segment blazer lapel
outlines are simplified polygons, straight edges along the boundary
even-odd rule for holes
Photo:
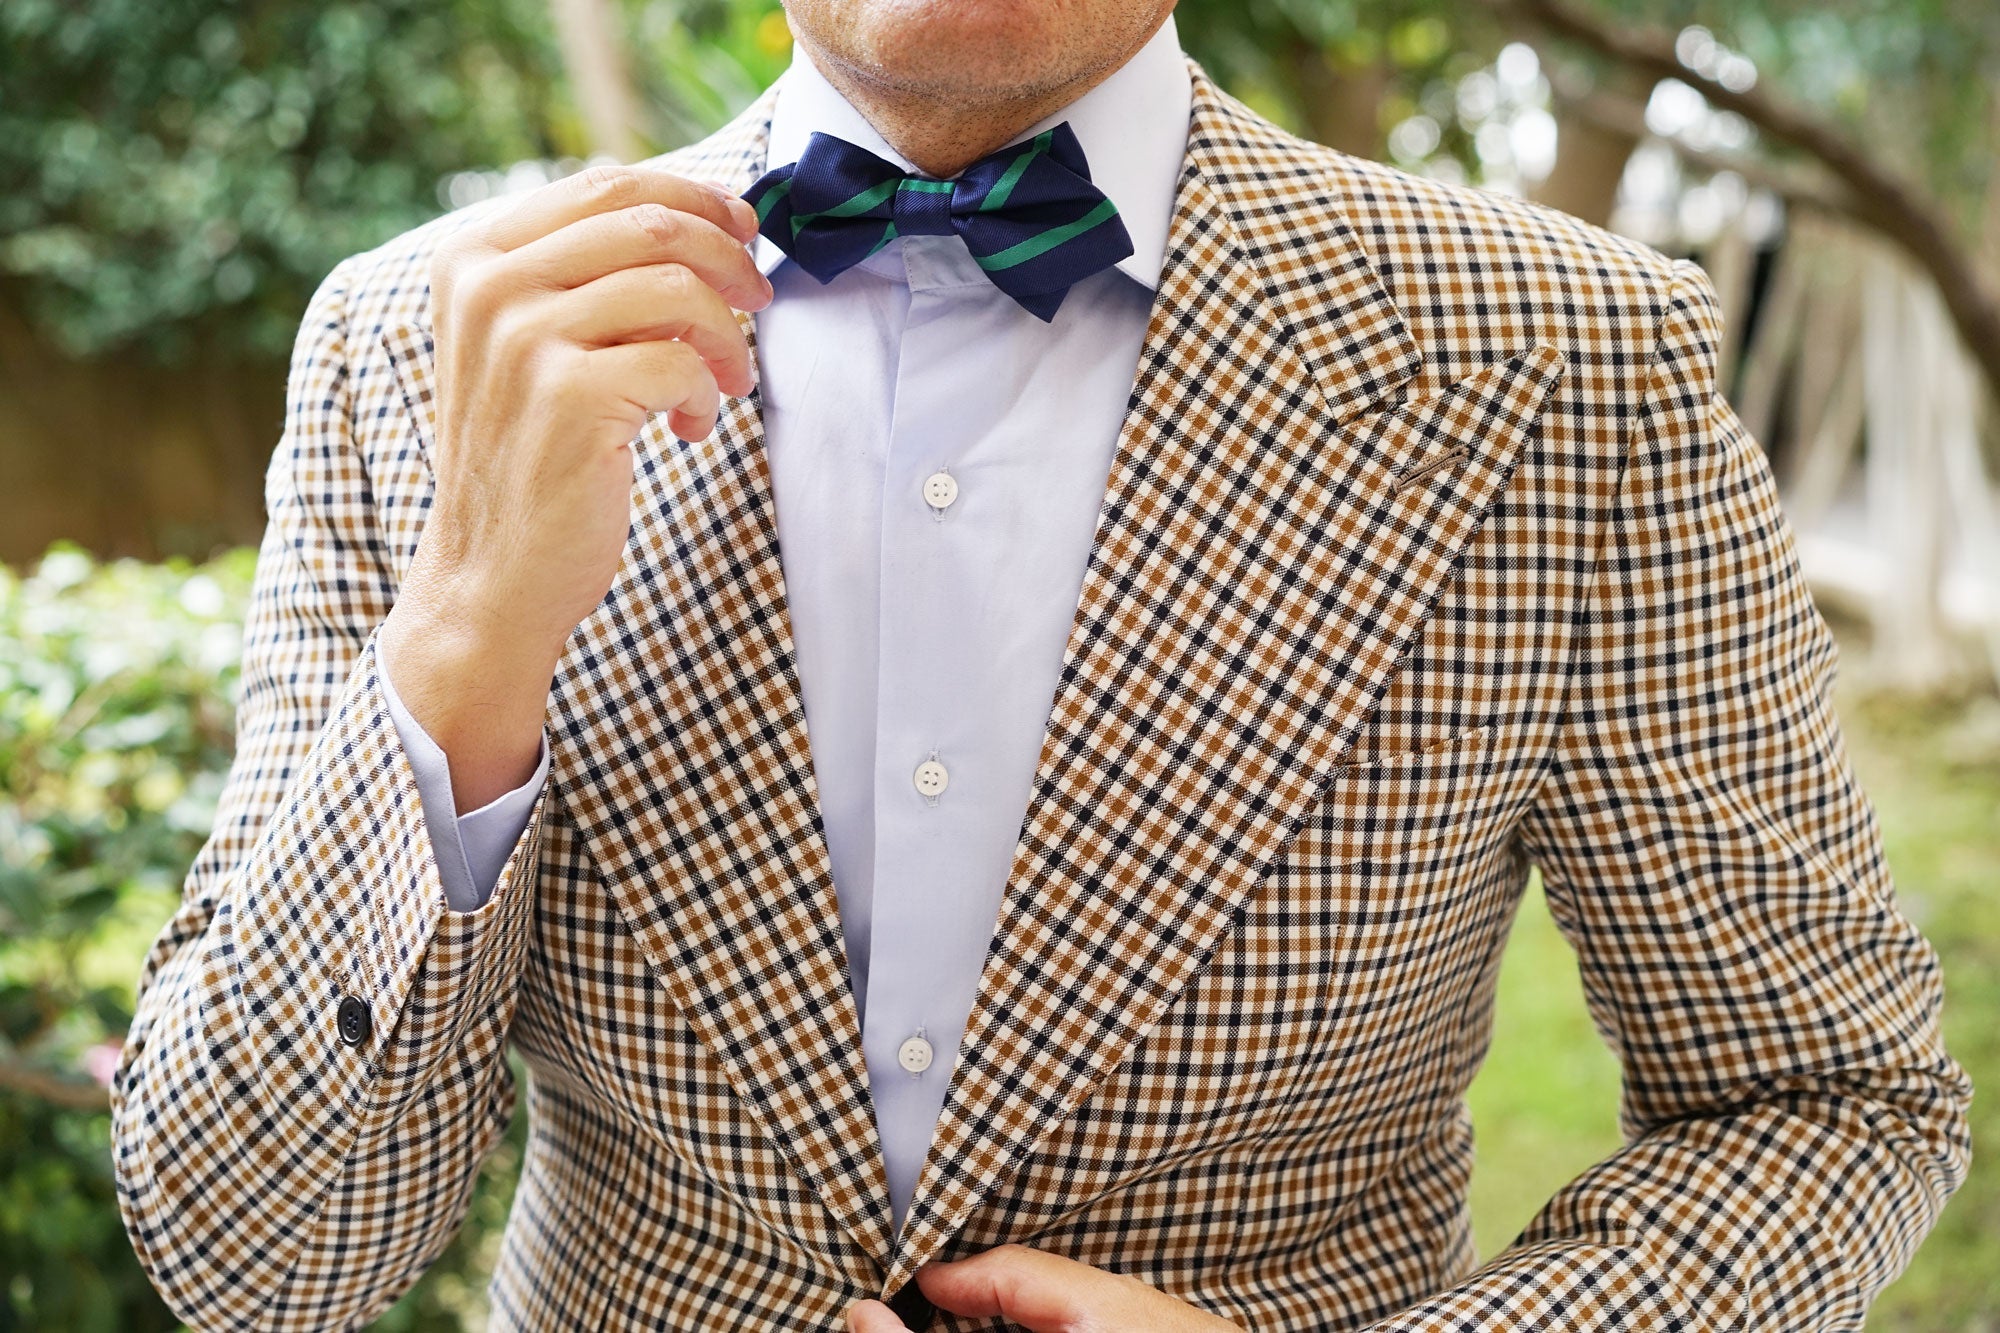
[[[1542,345],[1420,400],[1372,410],[1419,373],[1420,352],[1358,243],[1287,148],[1195,68],[1190,142],[1163,272],[998,922],[944,1109],[884,1286],[892,1292],[944,1245],[995,1182],[1118,1066],[1209,954],[1234,910],[1346,749],[1509,472],[1520,441],[1563,366],[1556,350]]]
[[[677,442],[656,415],[638,441],[632,547],[613,594],[579,630],[557,683],[552,765],[575,784],[566,800],[598,871],[686,1019],[840,1225],[873,1257],[889,1249],[891,1211],[811,760],[781,568],[760,406],[755,396],[729,400],[716,433],[700,445]],[[763,168],[769,96],[738,117],[740,145],[710,140],[713,170],[681,168],[742,190]]]
[[[874,1259],[887,1255],[892,1216],[811,761],[781,568],[759,400],[728,399],[714,435],[694,445],[674,439],[658,413],[635,440],[632,531],[617,581],[599,608],[578,627],[557,672],[550,707],[551,768],[561,800],[611,898],[681,1013],[841,1227]],[[673,169],[742,189],[762,170],[771,99],[768,93]],[[406,325],[384,334],[425,449],[432,429],[431,350],[427,329]]]
[[[704,444],[681,444],[657,417],[642,436],[632,549],[624,573],[603,607],[581,627],[558,677],[552,712],[552,766],[569,788],[564,798],[602,880],[680,1011],[841,1226],[873,1257],[887,1254],[891,1213],[809,749],[778,552],[760,412],[755,397],[730,401],[718,431]]]

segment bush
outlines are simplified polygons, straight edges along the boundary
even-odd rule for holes
[[[310,292],[336,261],[435,216],[444,202],[442,185],[453,173],[587,155],[590,139],[572,104],[545,0],[272,0],[256,5],[217,5],[214,0],[5,0],[0,15],[0,231],[0,307],[18,309],[41,341],[79,359],[122,353],[177,365],[203,345],[282,358]],[[773,0],[671,0],[628,6],[626,40],[654,149],[686,141],[719,124],[782,68],[789,41]]]
[[[238,549],[206,564],[97,563],[76,548],[59,544],[24,578],[0,566],[0,1274],[0,1326],[118,1333],[176,1326],[137,1264],[118,1214],[110,1163],[107,1083],[119,1041],[129,1024],[140,961],[179,897],[181,883],[208,832],[233,747],[241,639],[256,551]],[[520,1149],[521,1124],[495,1158],[466,1228],[429,1277],[377,1326],[386,1329],[455,1328],[477,1320]]]
[[[180,880],[205,836],[230,752],[240,623],[254,552],[239,552],[196,572],[186,565],[96,564],[74,548],[58,547],[24,580],[0,567],[0,885],[0,1181],[0,1266],[12,1279],[0,1293],[1,1324],[83,1330],[173,1327],[132,1256],[117,1211],[109,1162],[106,1084],[119,1039],[129,1023],[136,960],[177,899]]]

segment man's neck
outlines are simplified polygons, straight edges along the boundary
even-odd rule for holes
[[[985,99],[968,98],[963,90],[913,90],[888,84],[839,61],[821,49],[809,48],[807,53],[829,84],[865,118],[890,146],[927,175],[940,178],[953,177],[976,160],[1018,139],[1028,127],[1084,96],[1128,61],[1154,34],[1150,30],[1105,65],[1055,87],[1026,93]]]

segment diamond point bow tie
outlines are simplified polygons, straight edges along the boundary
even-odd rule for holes
[[[937,180],[911,175],[870,151],[831,135],[815,131],[798,161],[767,172],[742,195],[758,212],[760,232],[823,284],[901,236],[958,234],[987,278],[1021,306],[1044,321],[1052,320],[1070,286],[1134,253],[1130,239],[1113,203],[1093,183],[1079,142],[1066,122],[976,160],[953,180]]]

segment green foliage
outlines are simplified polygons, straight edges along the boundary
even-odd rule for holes
[[[1997,168],[1992,133],[2000,75],[2000,6],[1952,0],[1753,0],[1571,0],[1571,7],[1617,31],[1678,32],[1691,25],[1705,26],[1722,46],[1752,60],[1758,84],[1774,98],[1832,124],[1865,154],[1894,167],[1944,202],[1967,240],[1977,236]],[[1382,80],[1369,132],[1381,133],[1420,110],[1442,129],[1436,155],[1456,161],[1468,180],[1482,180],[1482,163],[1474,145],[1481,117],[1464,115],[1460,79],[1492,61],[1505,43],[1528,40],[1544,48],[1571,86],[1618,83],[1603,63],[1562,42],[1545,42],[1537,29],[1499,21],[1492,5],[1448,0],[1182,0],[1176,11],[1184,43],[1225,85],[1289,127],[1306,132],[1335,130],[1349,142],[1367,138],[1314,112],[1322,78]]]
[[[717,127],[750,101],[781,73],[791,57],[791,38],[778,0],[619,0],[626,16],[630,55],[628,66],[651,118],[647,131],[655,149],[663,150],[696,139]]]
[[[172,362],[210,336],[227,346],[281,357],[309,293],[335,262],[442,212],[440,185],[451,173],[546,158],[572,166],[589,148],[567,90],[545,0],[292,0],[254,5],[242,0],[6,0],[0,14],[0,242],[0,298],[21,306],[44,339],[78,357],[136,350]],[[788,59],[789,39],[769,0],[629,4],[631,63],[661,149],[700,135],[747,101]]]
[[[2000,85],[2000,5],[1954,0],[1761,0],[1749,5],[1738,0],[1600,0],[1599,7],[1619,26],[1701,25],[1756,64],[1759,84],[1778,98],[1831,122],[1876,158],[1947,203],[1968,238],[1978,235],[1983,201],[1994,177],[1995,88]]]
[[[25,578],[0,567],[0,1276],[0,1327],[124,1333],[175,1326],[133,1257],[115,1202],[104,1082],[129,1021],[136,978],[149,944],[177,901],[183,879],[208,832],[233,747],[243,620],[256,552],[240,548],[208,564],[96,563],[74,547],[58,546]],[[474,1201],[471,1222],[422,1284],[379,1324],[385,1329],[451,1328],[476,1323],[522,1145],[519,1116]]]
[[[129,1021],[137,960],[176,900],[181,880],[206,834],[232,745],[240,619],[254,553],[242,550],[207,567],[94,564],[78,550],[58,547],[24,580],[0,567],[0,1061],[13,1074],[0,1089],[0,1269],[12,1278],[0,1292],[0,1310],[25,1327],[108,1329],[161,1327],[167,1316],[137,1268],[119,1222],[111,1180],[101,1079]],[[24,1080],[51,1091],[54,1100],[17,1091]]]
[[[336,260],[437,214],[449,176],[534,159],[572,165],[589,147],[566,82],[545,0],[5,0],[0,18],[0,306],[21,308],[42,339],[82,357],[134,350],[173,362],[206,340],[272,357],[285,352],[308,294]],[[1971,229],[1993,168],[1988,127],[2000,57],[2000,8],[1946,0],[1720,3],[1601,0],[1598,9],[1618,23],[1706,23],[1792,98],[1835,118],[1877,152],[1922,172]],[[1338,73],[1388,70],[1371,136],[1421,110],[1442,128],[1438,150],[1480,179],[1474,124],[1456,115],[1455,86],[1513,37],[1484,8],[1444,0],[1181,0],[1182,41],[1230,88],[1296,129],[1316,124],[1314,59]],[[621,46],[645,111],[644,136],[652,149],[674,147],[717,125],[784,67],[790,46],[777,0],[621,0]]]
[[[116,1202],[107,1147],[109,1114],[65,1109],[30,1098],[0,1092],[0,1272],[8,1278],[0,1290],[0,1328],[67,1330],[71,1333],[145,1333],[178,1327],[141,1272],[125,1235]]]
[[[1230,90],[1291,129],[1308,132],[1313,125],[1312,88],[1300,77],[1305,62],[1320,57],[1336,72],[1348,74],[1380,64],[1390,71],[1389,96],[1399,106],[1413,105],[1441,85],[1448,97],[1455,79],[1490,59],[1500,43],[1494,23],[1475,6],[1437,0],[1184,0],[1174,10],[1182,45]]]
[[[240,615],[254,553],[240,552],[197,571],[185,563],[97,565],[75,548],[58,547],[25,579],[0,571],[0,815],[0,1051],[56,1069],[127,1024],[132,977],[123,966],[94,971],[93,950],[149,935],[176,899],[183,874],[207,831],[232,745]]]
[[[205,327],[266,354],[284,351],[311,287],[338,259],[437,213],[439,176],[456,168],[548,155],[561,131],[552,42],[540,0],[346,0],[340,3],[222,4],[213,0],[7,0],[0,17],[0,180],[0,270],[46,335],[74,354],[93,354],[134,344],[171,358]]]

